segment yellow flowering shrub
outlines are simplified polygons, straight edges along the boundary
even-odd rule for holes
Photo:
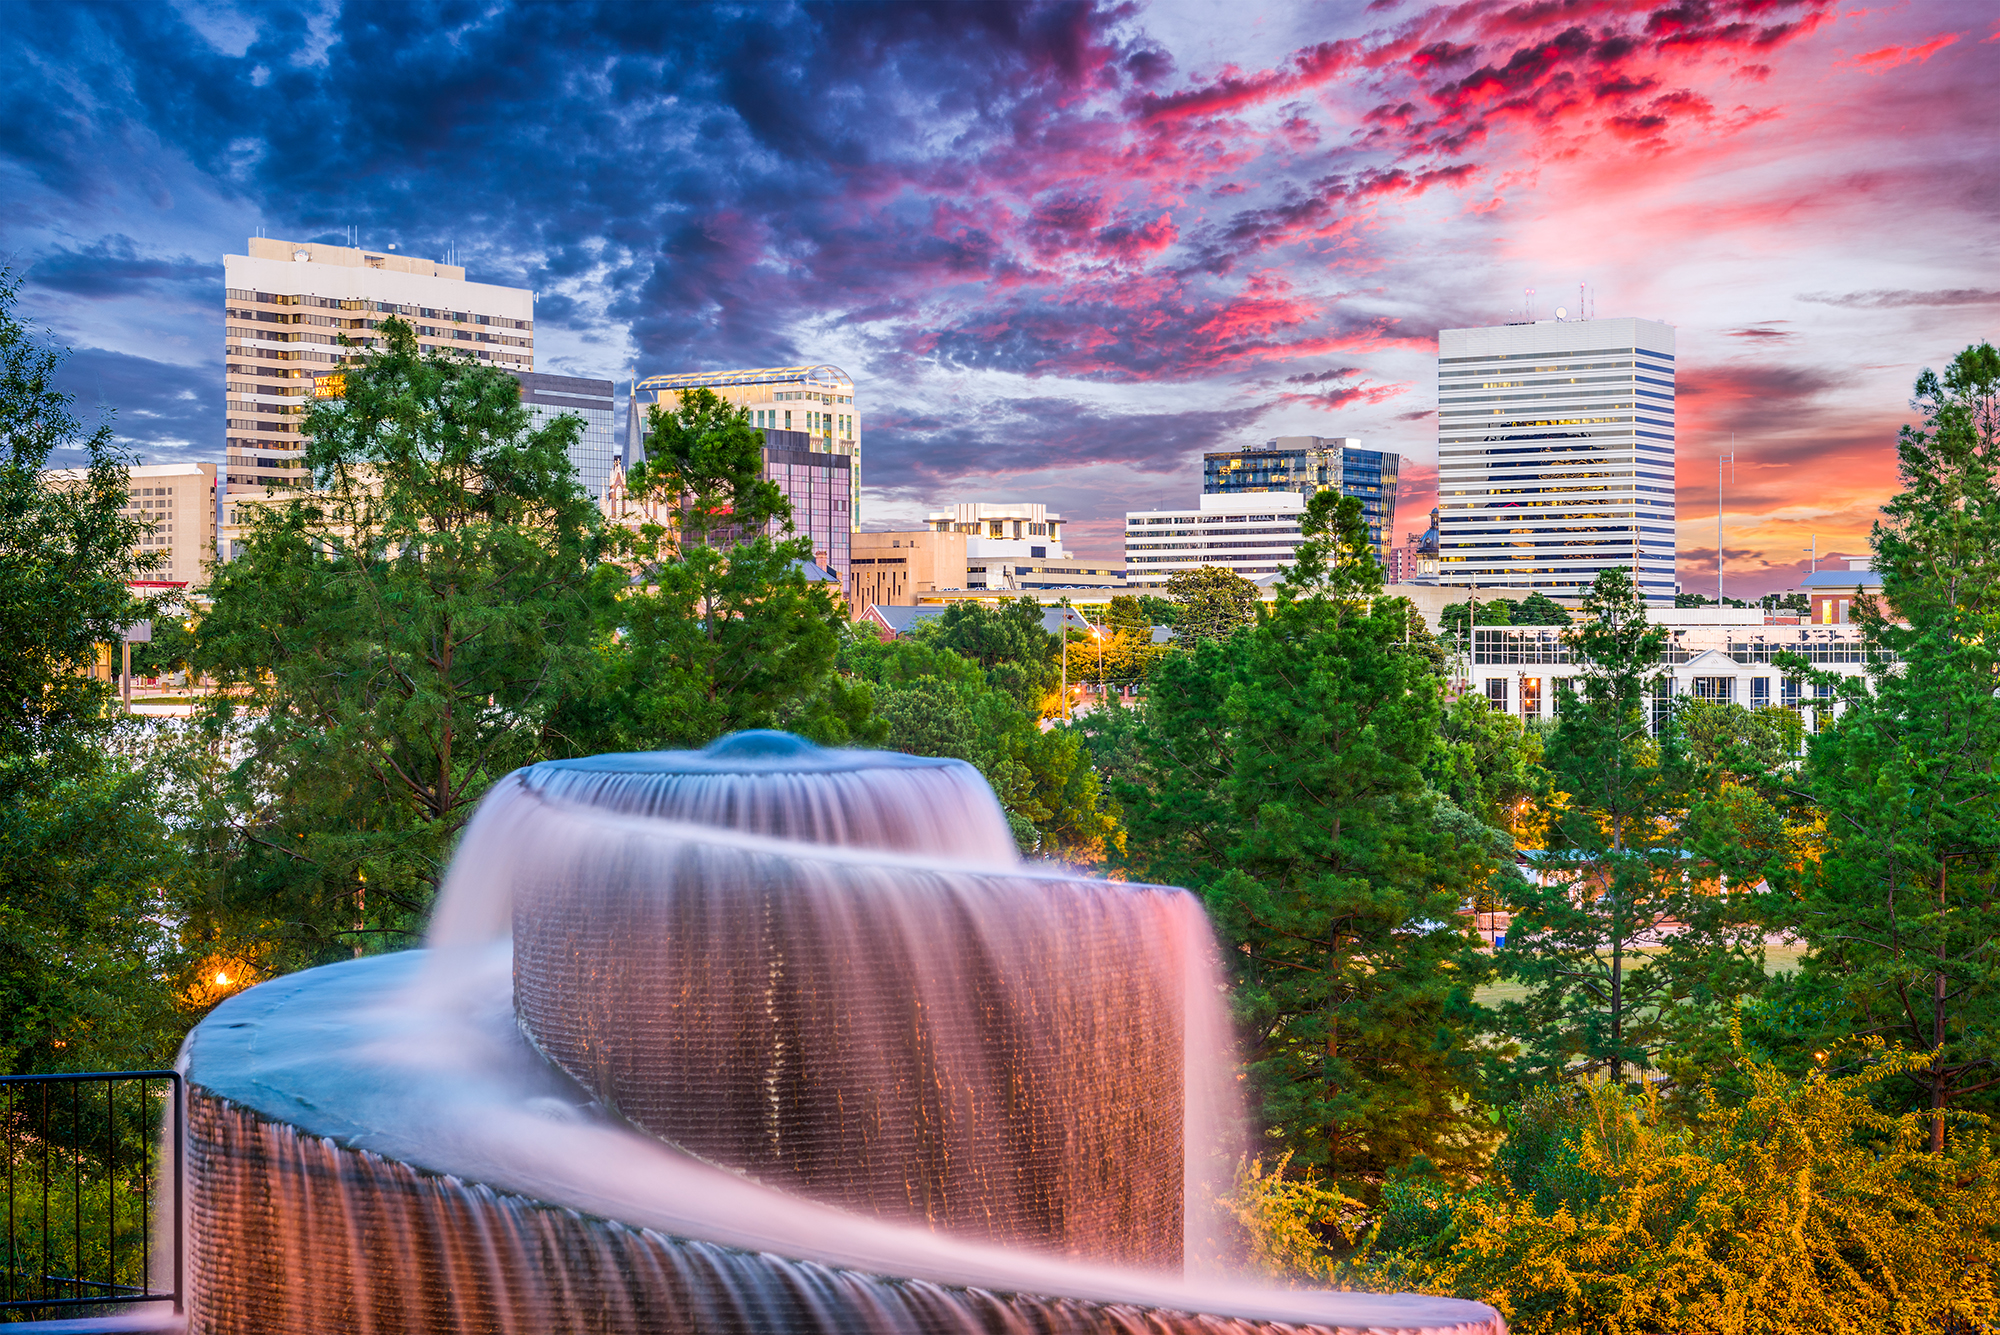
[[[1747,1063],[1751,1097],[1732,1107],[1707,1099],[1688,1123],[1665,1118],[1657,1098],[1601,1083],[1580,1091],[1560,1157],[1561,1183],[1503,1181],[1458,1200],[1445,1244],[1363,1253],[1345,1278],[1479,1298],[1499,1308],[1517,1335],[1563,1332],[1621,1335],[1668,1331],[1713,1333],[1968,1331],[1984,1329],[1996,1318],[1994,1268],[2000,1237],[2000,1176],[1983,1131],[1968,1118],[1948,1154],[1927,1153],[1928,1115],[1887,1116],[1866,1098],[1876,1081],[1921,1064],[1922,1057],[1884,1057],[1855,1077],[1791,1079],[1772,1067]]]

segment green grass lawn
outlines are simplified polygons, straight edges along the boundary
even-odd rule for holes
[[[1796,970],[1804,951],[1803,946],[1794,944],[1780,944],[1774,940],[1765,944],[1765,971],[1767,975]],[[1475,992],[1475,1000],[1486,1006],[1496,1006],[1507,1002],[1524,1000],[1528,992],[1524,984],[1514,980],[1492,982]]]

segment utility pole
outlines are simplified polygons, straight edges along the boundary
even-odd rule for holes
[[[1067,682],[1067,619],[1069,604],[1068,597],[1060,599],[1059,610],[1059,634],[1062,646],[1062,688],[1064,717],[1067,722],[1071,717],[1070,700]]]
[[[1730,467],[1730,479],[1732,483],[1735,462],[1734,437],[1732,432],[1732,445],[1729,453],[1718,457],[1717,538],[1717,575],[1718,583],[1717,606],[1723,606],[1724,557],[1723,552],[1723,493],[1722,468],[1726,462]]]

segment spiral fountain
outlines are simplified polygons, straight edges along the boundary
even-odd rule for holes
[[[1203,1272],[1237,1125],[1223,991],[1205,918],[1185,891],[1102,880],[1020,861],[991,790],[962,762],[821,749],[782,733],[743,733],[705,749],[533,765],[496,784],[467,828],[423,950],[358,960],[275,980],[229,1000],[193,1033],[181,1057],[189,1086],[190,1329],[201,1332],[626,1332],[1351,1331],[1504,1332],[1488,1307],[1432,1297],[1258,1291]]]

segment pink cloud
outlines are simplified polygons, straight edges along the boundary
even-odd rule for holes
[[[1888,46],[1863,54],[1843,63],[1842,67],[1867,70],[1879,73],[1913,62],[1924,63],[1933,55],[1958,41],[1958,33],[1946,33],[1918,46]]]

